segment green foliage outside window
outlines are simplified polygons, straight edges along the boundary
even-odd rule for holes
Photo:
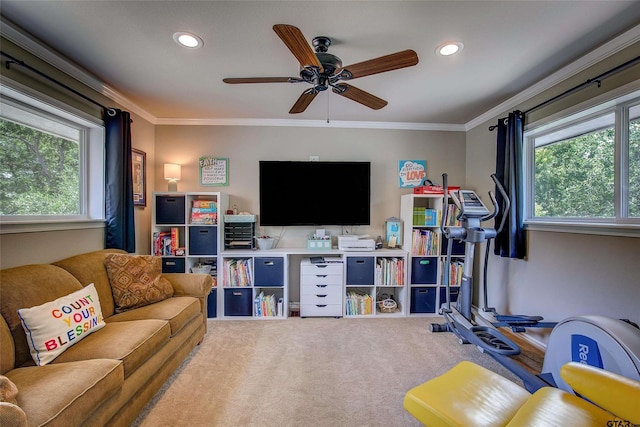
[[[535,174],[534,178],[535,204],[535,217],[611,218],[615,216],[615,129],[611,127],[536,148],[535,153]],[[629,217],[640,217],[640,120],[629,121],[629,164],[628,187]]]
[[[78,142],[3,119],[0,119],[0,215],[80,215],[80,175],[79,146]]]

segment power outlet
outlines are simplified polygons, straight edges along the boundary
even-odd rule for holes
[[[318,161],[320,160],[319,156],[318,156],[313,155],[309,156],[309,161]]]

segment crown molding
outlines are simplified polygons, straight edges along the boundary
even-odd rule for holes
[[[463,125],[449,124],[425,123],[393,122],[360,121],[304,120],[282,119],[195,119],[173,118],[160,118],[156,120],[156,125],[181,125],[230,126],[266,126],[289,127],[343,128],[368,129],[413,130],[443,131],[464,132],[465,130]]]
[[[570,64],[557,71],[524,91],[498,105],[472,120],[463,125],[466,132],[475,127],[493,119],[511,109],[515,108],[524,102],[543,92],[548,89],[602,61],[620,51],[640,41],[640,24],[597,48]]]

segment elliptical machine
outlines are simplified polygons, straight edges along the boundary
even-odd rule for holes
[[[463,274],[458,298],[454,306],[451,301],[449,268],[444,268],[444,281],[446,285],[446,300],[439,310],[444,319],[444,324],[431,323],[430,332],[454,332],[461,344],[473,343],[482,352],[487,353],[521,379],[526,389],[532,392],[544,386],[558,387],[572,393],[572,389],[563,381],[559,374],[561,366],[571,361],[589,364],[640,381],[640,328],[627,322],[602,316],[581,316],[569,318],[557,324],[553,322],[542,322],[543,318],[539,316],[511,315],[500,315],[493,309],[487,307],[487,271],[490,242],[503,229],[510,206],[509,198],[495,174],[490,175],[504,201],[504,214],[498,229],[481,227],[482,223],[496,217],[500,209],[494,194],[488,192],[494,209],[490,212],[474,191],[460,190],[450,194],[452,202],[459,210],[460,227],[446,227],[449,197],[446,172],[443,176],[443,210],[440,231],[448,240],[446,266],[450,266],[453,240],[464,241],[465,248]],[[496,328],[509,327],[515,332],[524,332],[526,328],[553,328],[548,341],[541,374],[535,375],[511,358],[521,353],[521,348]],[[473,268],[476,243],[485,242],[484,311],[491,312],[495,321],[490,321],[480,317],[477,323],[472,311]]]

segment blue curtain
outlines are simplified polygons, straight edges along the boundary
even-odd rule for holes
[[[510,211],[505,214],[509,216],[503,230],[498,235],[495,240],[494,254],[504,257],[523,259],[526,255],[526,235],[523,228],[524,209],[523,198],[524,171],[523,166],[523,150],[524,114],[520,111],[514,111],[506,118],[500,119],[497,125],[497,142],[496,175],[498,179],[503,185],[511,203]],[[501,211],[495,219],[497,229],[505,213]],[[496,188],[496,194],[498,205],[502,207],[503,198]]]
[[[135,234],[131,150],[131,118],[128,112],[115,109],[107,109],[104,116],[106,136],[105,147],[105,201],[106,215],[105,248],[113,248],[122,249],[130,253],[135,252]]]

